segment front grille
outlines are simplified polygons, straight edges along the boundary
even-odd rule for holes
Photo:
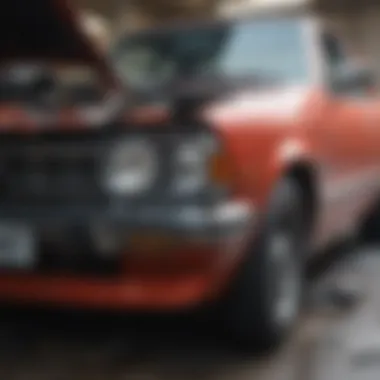
[[[43,273],[67,275],[114,276],[119,274],[122,268],[121,264],[122,256],[115,252],[107,258],[100,255],[96,248],[92,243],[87,231],[74,228],[64,230],[58,230],[53,236],[42,232],[40,236],[38,253],[39,251],[38,264],[35,270],[38,273]]]
[[[100,184],[100,164],[102,157],[102,146],[94,143],[82,143],[59,141],[32,141],[6,146],[0,146],[0,202],[8,205],[12,204],[23,205],[58,204],[63,205],[67,203],[86,203],[99,201],[103,196]]]

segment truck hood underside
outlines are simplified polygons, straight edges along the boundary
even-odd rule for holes
[[[79,29],[75,15],[66,2],[62,0],[5,0],[2,4],[0,15],[0,53],[2,58],[0,62],[5,60],[32,59],[50,58],[56,60],[75,60],[87,62],[91,62],[98,61],[99,58],[92,46]]]

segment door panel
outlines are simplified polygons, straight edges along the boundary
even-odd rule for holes
[[[367,131],[369,136],[369,140],[368,145],[370,147],[372,154],[372,162],[375,167],[380,168],[380,96],[375,96],[372,98],[368,99],[367,106],[368,104],[367,113]]]
[[[320,198],[320,213],[317,225],[317,240],[323,242],[339,235],[350,233],[357,225],[359,218],[370,202],[376,177],[377,152],[375,152],[377,136],[373,126],[375,118],[372,102],[365,84],[353,82],[352,86],[347,86],[350,73],[355,65],[339,38],[329,32],[322,31],[319,39],[323,64],[323,75],[325,82],[325,96],[318,119],[313,131],[313,136],[320,164],[319,171],[321,186],[319,190]]]
[[[355,227],[362,211],[369,203],[368,192],[376,177],[374,167],[373,142],[373,129],[370,123],[371,113],[367,103],[359,99],[341,99],[331,97],[326,99],[320,110],[319,122],[313,129],[313,139],[320,164],[319,171],[321,183],[320,192],[320,215],[316,233],[317,239],[322,244],[333,237],[348,233]]]

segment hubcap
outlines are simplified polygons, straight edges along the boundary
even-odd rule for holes
[[[269,257],[271,262],[273,278],[271,280],[273,292],[272,305],[272,312],[273,322],[277,325],[284,327],[290,325],[296,317],[298,312],[300,291],[300,274],[298,269],[297,262],[294,252],[295,247],[293,238],[291,233],[285,231],[273,233],[269,243]]]

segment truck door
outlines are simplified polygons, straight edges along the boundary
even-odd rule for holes
[[[344,51],[341,41],[332,34],[323,33],[320,40],[324,62],[326,99],[321,110],[321,119],[315,133],[315,138],[321,158],[321,176],[322,180],[321,199],[324,221],[320,224],[330,233],[345,232],[356,225],[360,214],[368,204],[373,193],[371,190],[378,179],[374,149],[376,136],[373,125],[374,119],[373,104],[367,83],[356,78],[355,64]]]

